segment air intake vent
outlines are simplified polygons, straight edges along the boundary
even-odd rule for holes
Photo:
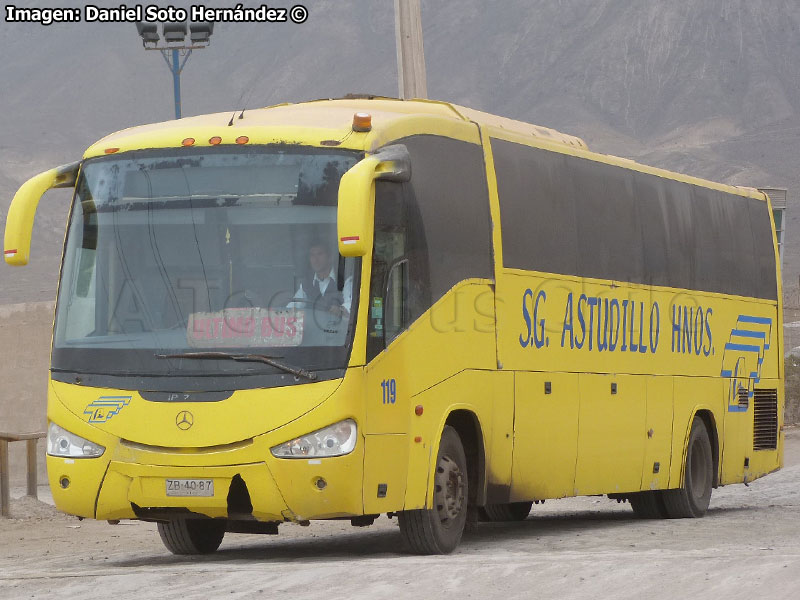
[[[749,408],[749,391],[747,387],[740,386],[738,389],[738,406],[745,411]]]
[[[753,398],[754,408],[754,423],[753,446],[754,450],[773,450],[777,448],[778,430],[778,397],[776,389],[755,389]]]

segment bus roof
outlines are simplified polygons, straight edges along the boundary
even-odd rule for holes
[[[312,101],[294,104],[282,104],[256,109],[240,111],[209,114],[134,127],[114,133],[100,140],[88,149],[83,158],[88,158],[118,151],[151,148],[177,147],[187,138],[194,139],[197,146],[209,145],[207,140],[215,136],[222,137],[222,143],[234,144],[236,138],[246,134],[252,143],[282,142],[332,146],[369,151],[379,146],[388,131],[406,130],[410,133],[423,133],[434,120],[454,123],[489,125],[514,133],[543,139],[575,148],[588,149],[582,139],[547,128],[493,115],[442,101],[378,98],[369,96]],[[373,131],[368,134],[354,134],[352,127],[353,117],[356,112],[366,112],[372,116]]]
[[[630,159],[591,152],[583,139],[544,127],[494,115],[443,101],[422,99],[404,100],[382,97],[356,95],[339,99],[326,99],[203,115],[133,127],[109,135],[89,147],[83,157],[88,158],[120,152],[153,148],[174,148],[182,145],[211,146],[213,138],[221,138],[216,143],[231,145],[238,143],[265,144],[296,144],[339,148],[371,152],[391,141],[416,134],[440,134],[480,144],[480,138],[473,123],[487,127],[489,132],[511,140],[529,143],[642,172],[764,200],[762,192],[751,188],[723,184],[640,164]],[[372,130],[367,132],[353,131],[353,117],[358,111],[372,116]]]

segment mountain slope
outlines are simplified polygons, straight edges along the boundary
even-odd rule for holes
[[[552,127],[583,137],[594,150],[622,155],[655,165],[741,185],[788,187],[790,199],[785,280],[788,303],[797,304],[800,263],[800,237],[794,191],[800,188],[800,4],[783,0],[634,1],[508,0],[501,4],[466,0],[458,3],[422,1],[429,96]],[[42,26],[1,23],[0,32],[0,79],[5,83],[0,98],[0,215],[4,215],[14,190],[27,177],[46,167],[76,159],[89,144],[115,129],[172,118],[172,79],[158,53],[144,51],[132,24],[73,24]],[[218,24],[209,48],[193,53],[183,74],[184,115],[362,92],[396,95],[396,82],[393,1],[319,0],[306,2],[311,16],[305,24]],[[64,194],[44,200],[37,223],[33,264],[26,271],[0,266],[0,303],[52,299],[68,200]],[[18,6],[39,6],[32,2],[18,2]]]

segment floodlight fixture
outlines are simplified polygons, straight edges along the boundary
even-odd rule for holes
[[[153,23],[137,22],[136,25],[138,32],[143,41],[143,45],[152,44],[157,44],[160,38],[158,32],[157,24]]]
[[[187,33],[187,26],[185,22],[169,22],[163,24],[162,29],[163,39],[168,43],[176,43],[183,44]]]
[[[210,43],[210,37],[213,32],[214,26],[214,22],[191,22],[189,26],[190,34],[190,40],[192,44],[206,44]]]

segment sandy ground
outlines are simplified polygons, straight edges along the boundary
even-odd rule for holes
[[[708,515],[700,520],[641,521],[634,518],[628,505],[602,498],[565,499],[536,506],[525,523],[480,525],[452,556],[420,557],[403,553],[397,523],[382,516],[372,528],[354,528],[345,522],[314,522],[310,527],[282,526],[280,536],[228,535],[217,553],[207,557],[174,557],[162,546],[154,525],[128,521],[116,526],[62,516],[46,503],[18,497],[12,504],[16,518],[0,521],[0,598],[114,598],[124,600],[148,598],[354,598],[414,597],[504,598],[749,598],[800,598],[800,429],[787,433],[786,466],[782,471],[752,483],[716,489]]]

